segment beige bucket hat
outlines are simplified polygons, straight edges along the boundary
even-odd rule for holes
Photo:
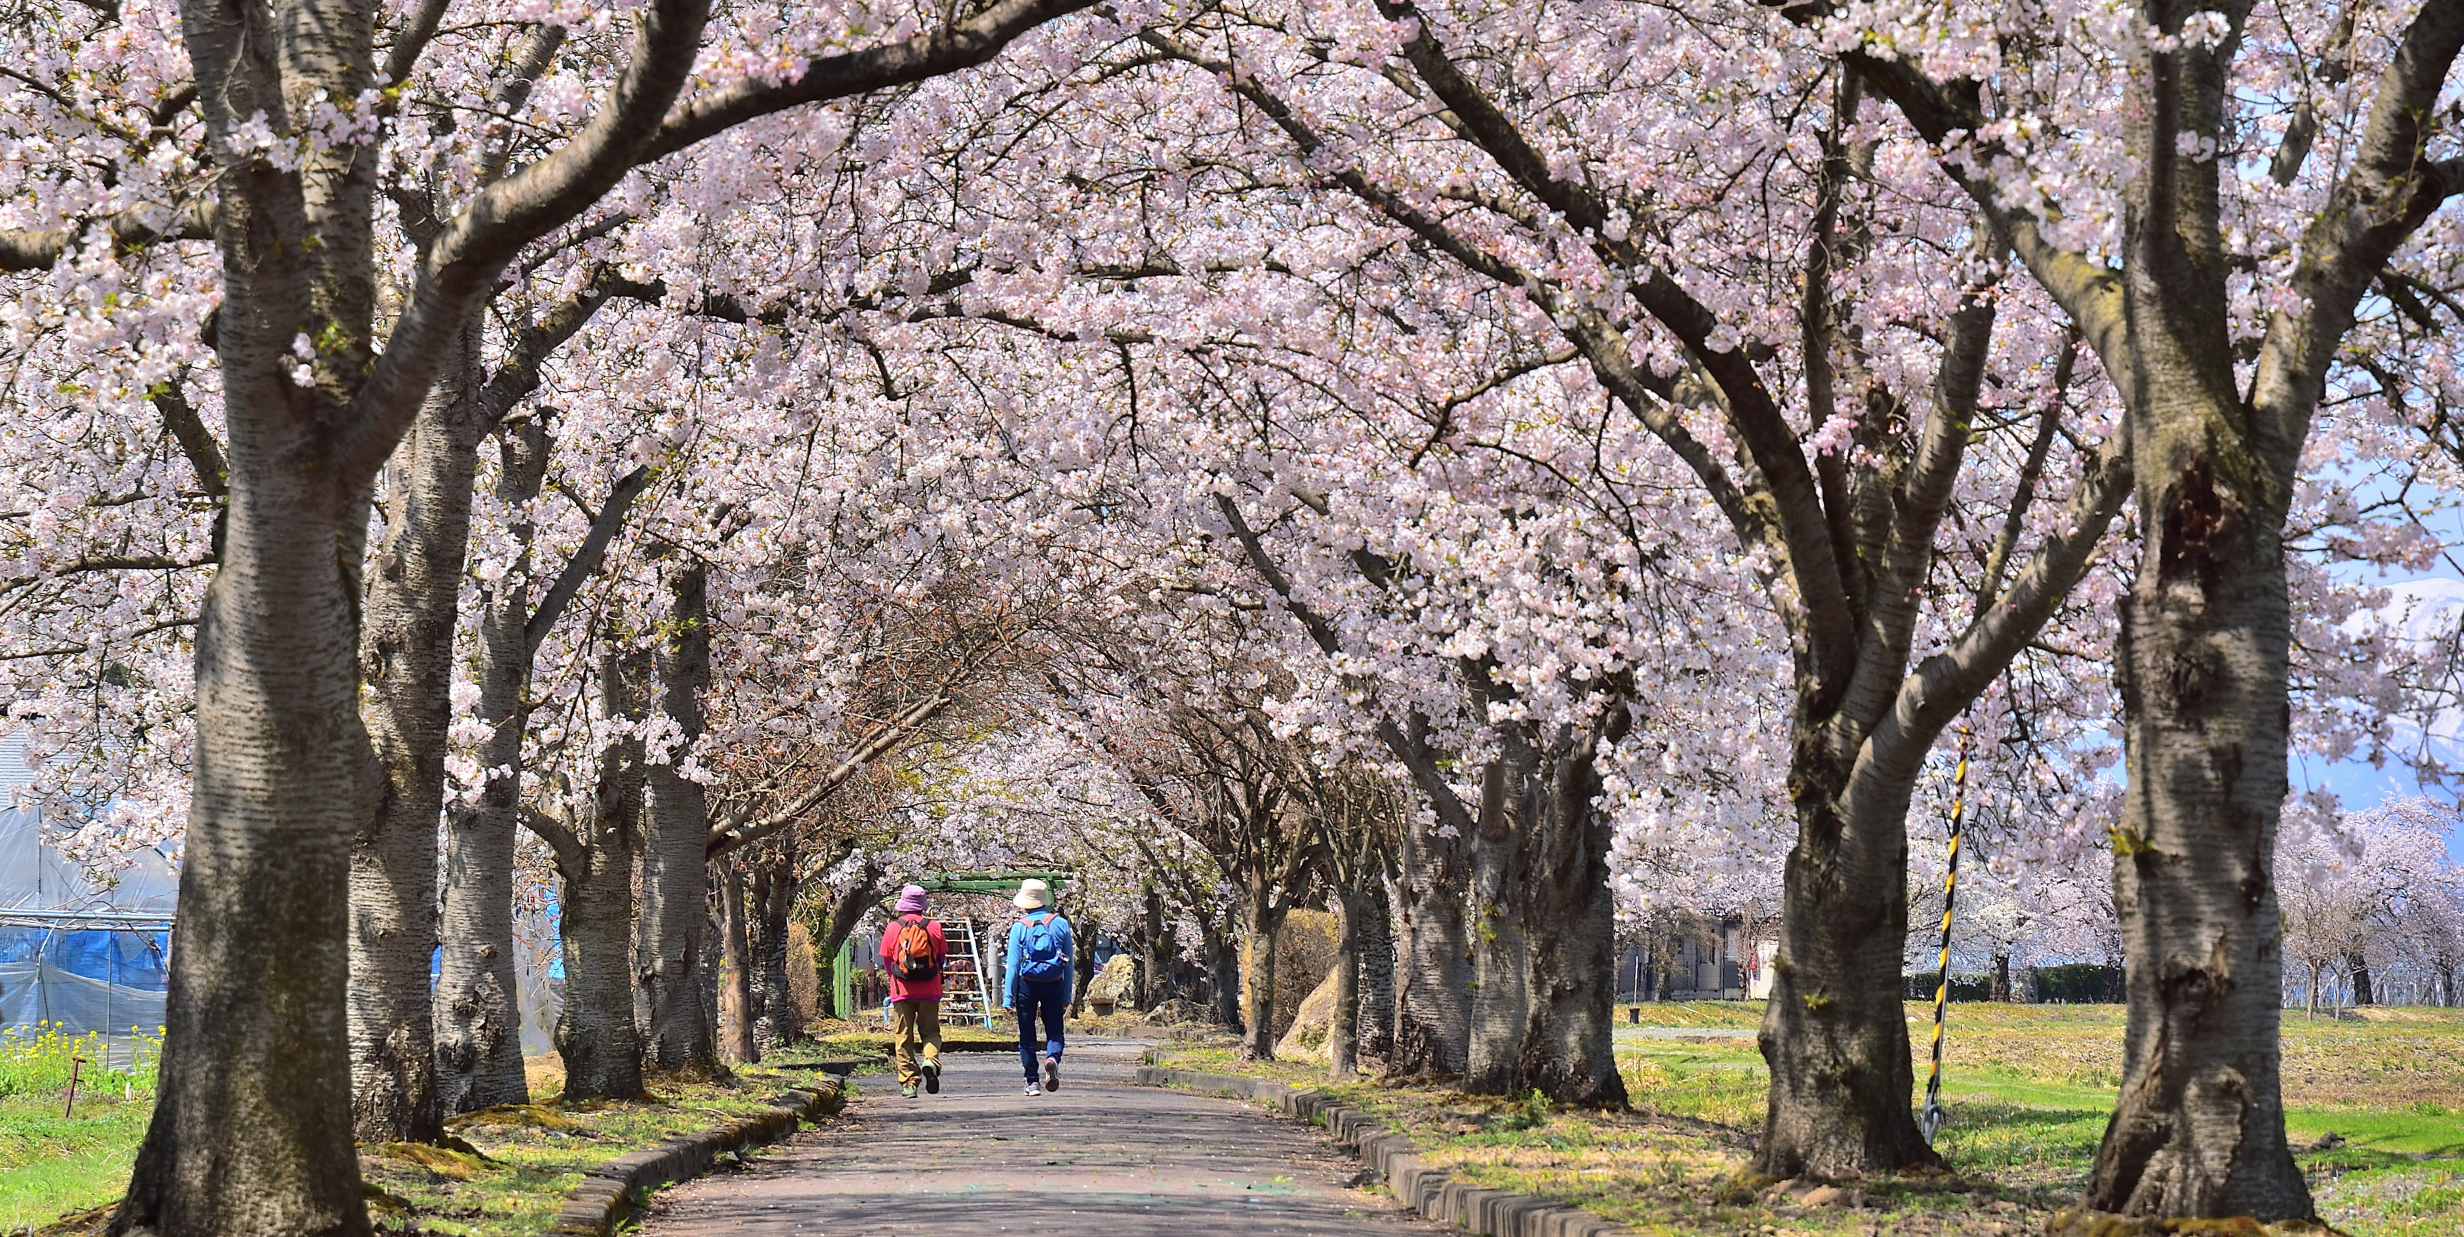
[[[1012,900],[1014,905],[1023,910],[1042,909],[1048,907],[1050,899],[1048,883],[1041,879],[1029,878],[1022,881],[1018,891]]]

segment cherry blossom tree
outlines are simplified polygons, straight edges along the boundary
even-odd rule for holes
[[[2116,890],[2130,963],[2131,1017],[2122,1097],[2086,1194],[2090,1209],[2139,1215],[2310,1217],[2313,1205],[2282,1134],[2277,1026],[2281,959],[2271,861],[2286,782],[2286,691],[2290,625],[2283,533],[2304,446],[2365,292],[2464,181],[2464,172],[2436,160],[2435,107],[2464,36],[2464,8],[2433,2],[2410,14],[2152,4],[1920,22],[1882,34],[1859,8],[1816,3],[1788,7],[1924,137],[1945,171],[2003,231],[2035,280],[2062,305],[2119,385],[2144,535],[2117,656],[2131,793],[2115,842]],[[2330,61],[2386,66],[2370,74],[2311,76]],[[2315,145],[2323,125],[2342,136],[2328,152]]]
[[[228,445],[220,543],[197,627],[197,750],[161,1097],[114,1231],[366,1231],[350,1146],[343,1002],[346,846],[368,794],[368,735],[359,715],[357,558],[370,484],[411,425],[477,301],[526,246],[581,216],[638,166],[774,112],[982,63],[1019,34],[1077,5],[1019,0],[851,53],[800,52],[845,34],[756,28],[775,42],[741,47],[762,68],[747,77],[724,42],[713,76],[695,80],[711,6],[682,0],[649,7],[603,35],[604,105],[572,114],[567,144],[475,190],[426,248],[394,301],[380,294],[374,237],[383,134],[443,17],[443,3],[423,4],[394,26],[373,2],[318,8],[188,5],[175,28],[163,10],[63,12],[17,36],[51,40],[62,58],[92,58],[116,94],[95,110],[118,132],[110,150],[21,165],[4,252],[10,269],[73,273],[92,251],[187,234],[210,240],[223,260],[212,341]],[[195,172],[194,194],[142,196],[170,186],[154,171],[123,189],[118,167],[136,172],[156,145],[180,147],[174,170]],[[131,131],[120,120],[160,109],[162,120]],[[379,25],[395,36],[379,63]]]

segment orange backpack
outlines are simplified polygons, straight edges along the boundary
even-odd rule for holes
[[[903,916],[891,953],[891,970],[893,975],[904,982],[915,983],[930,979],[937,975],[939,967],[926,922],[920,915]]]

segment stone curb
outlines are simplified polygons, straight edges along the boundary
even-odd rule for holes
[[[773,1099],[768,1111],[734,1120],[648,1149],[620,1155],[590,1170],[559,1211],[549,1231],[552,1237],[607,1237],[657,1188],[692,1178],[709,1168],[719,1154],[774,1142],[794,1132],[800,1122],[812,1123],[833,1110],[844,1090],[838,1080],[831,1079],[811,1087],[792,1089]]]
[[[1182,1086],[1198,1091],[1219,1093],[1272,1105],[1287,1115],[1323,1126],[1387,1182],[1396,1197],[1432,1220],[1459,1226],[1483,1237],[1608,1237],[1628,1231],[1588,1211],[1541,1197],[1483,1187],[1457,1179],[1422,1162],[1409,1138],[1378,1126],[1364,1113],[1335,1105],[1320,1091],[1259,1079],[1145,1065],[1136,1070],[1134,1083],[1146,1086]]]

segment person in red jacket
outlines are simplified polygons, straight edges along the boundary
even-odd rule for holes
[[[897,914],[886,927],[878,952],[889,979],[896,1066],[903,1097],[915,1098],[919,1081],[926,1092],[937,1094],[940,1089],[940,1050],[939,1005],[943,995],[942,975],[948,951],[943,925],[926,915],[927,893],[921,886],[910,884],[903,888],[896,904]]]

